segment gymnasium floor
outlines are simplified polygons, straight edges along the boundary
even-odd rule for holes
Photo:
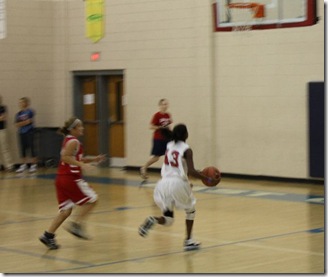
[[[194,238],[202,242],[201,250],[185,252],[182,246],[185,231],[183,211],[176,211],[174,225],[170,227],[155,226],[147,238],[140,237],[136,231],[147,215],[159,215],[159,209],[153,204],[152,191],[160,174],[152,173],[147,184],[140,185],[140,178],[137,172],[127,172],[119,168],[98,168],[86,178],[99,195],[100,201],[88,220],[87,231],[94,239],[87,241],[75,238],[61,227],[56,236],[61,248],[57,250],[48,250],[37,239],[48,226],[57,211],[57,206],[53,181],[55,169],[40,169],[37,174],[0,173],[0,235],[1,239],[0,252],[0,273],[88,273],[189,273],[325,273],[324,209],[324,186],[319,184],[303,184],[246,180],[224,178],[217,188],[207,188],[198,181],[194,182],[194,193],[197,199],[197,212],[194,227]]]

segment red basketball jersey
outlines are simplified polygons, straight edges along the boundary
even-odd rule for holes
[[[74,165],[68,164],[62,161],[61,160],[58,169],[57,174],[60,175],[73,175],[77,177],[75,178],[81,178],[82,176],[81,167]],[[79,143],[76,150],[74,154],[74,156],[77,161],[81,161],[81,160],[83,156],[83,149],[82,145],[79,140],[75,137],[71,135],[67,135],[64,140],[62,146],[62,151],[64,148],[70,141],[75,140]]]
[[[151,119],[151,124],[162,127],[164,127],[172,123],[171,117],[169,113],[164,113],[158,112],[154,114],[152,120]],[[165,139],[161,133],[160,130],[155,130],[154,135],[154,139]]]

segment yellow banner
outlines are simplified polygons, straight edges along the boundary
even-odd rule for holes
[[[98,42],[104,35],[104,0],[87,0],[85,1],[86,5],[85,7],[86,15],[86,36],[94,42]]]

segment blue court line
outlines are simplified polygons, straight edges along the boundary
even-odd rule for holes
[[[324,232],[324,227],[320,227],[322,228],[317,228],[309,230],[307,231],[310,233],[319,233]]]
[[[304,202],[312,204],[324,205],[325,201],[325,196],[321,195],[310,195],[287,193],[282,193],[266,191],[250,190],[230,188],[221,188],[220,186],[211,188],[209,187],[205,187],[202,189],[195,191],[198,193],[204,193],[221,195],[230,196],[249,197],[265,199],[272,200],[284,201],[295,202]],[[126,185],[143,187],[142,185],[140,186],[141,181],[130,180],[105,177],[86,176],[85,180],[91,183],[112,184]],[[42,174],[37,176],[37,178],[44,179],[54,179],[57,174]]]
[[[244,243],[248,243],[253,241],[257,241],[270,239],[280,237],[293,235],[302,233],[306,232],[311,233],[313,233],[310,231],[320,229],[324,230],[324,227],[321,227],[321,228],[306,230],[297,231],[268,236],[256,238],[248,239],[237,241],[232,242],[222,243],[215,245],[208,246],[202,247],[199,250],[195,251],[180,251],[182,250],[177,251],[169,252],[147,256],[127,259],[97,264],[87,265],[79,267],[53,271],[35,272],[36,273],[52,273],[56,272],[56,273],[75,270],[79,270],[87,268],[95,267],[99,267],[130,262],[135,262],[154,258],[172,255],[179,254],[195,253],[202,252],[202,250],[204,250],[222,247],[240,244]]]

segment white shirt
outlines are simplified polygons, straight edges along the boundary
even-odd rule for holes
[[[173,140],[167,144],[167,148],[165,156],[163,165],[161,170],[161,174],[162,178],[171,177],[180,177],[183,179],[188,180],[188,171],[186,161],[183,156],[186,150],[189,149],[189,145],[182,141],[178,141],[176,144]]]

